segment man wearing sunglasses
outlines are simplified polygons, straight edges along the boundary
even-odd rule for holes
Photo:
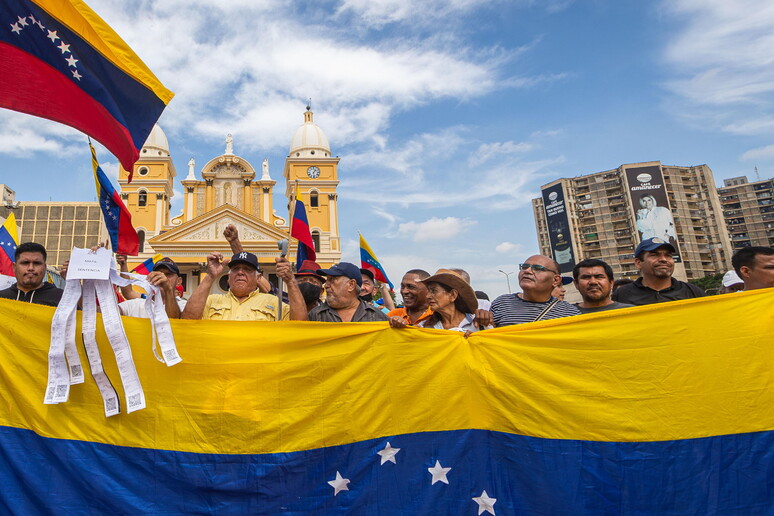
[[[492,302],[491,310],[495,327],[526,323],[581,314],[579,309],[571,304],[554,298],[551,293],[555,285],[561,284],[561,277],[558,264],[552,259],[541,255],[530,256],[524,263],[519,264],[519,271],[518,280],[522,292],[515,294],[506,294],[498,297]]]

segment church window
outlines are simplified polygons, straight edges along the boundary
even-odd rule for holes
[[[319,196],[318,192],[314,191],[313,191],[311,192],[310,193],[310,207],[319,207]]]
[[[144,252],[144,248],[145,238],[146,234],[144,230],[140,229],[141,230],[137,230],[137,234],[139,243],[139,251],[140,253]]]
[[[147,192],[143,190],[142,189],[139,193],[138,200],[138,206],[142,207],[147,206]]]
[[[313,240],[315,251],[316,252],[320,252],[320,232],[316,230],[314,231],[313,231],[311,235]]]
[[[149,173],[149,169],[146,167],[142,167],[138,169],[138,173],[140,176],[144,176],[148,174]]]

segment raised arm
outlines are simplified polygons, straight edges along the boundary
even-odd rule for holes
[[[141,294],[133,289],[131,285],[121,286],[120,288],[122,296],[127,300],[141,297]],[[116,254],[116,261],[119,266],[119,271],[122,273],[128,272],[127,260],[127,256],[123,254]]]
[[[238,230],[233,224],[228,224],[223,232],[223,235],[226,239],[230,245],[233,254],[235,254],[245,251],[239,239]]]
[[[211,288],[215,280],[223,271],[226,265],[223,261],[223,257],[221,253],[216,252],[209,255],[207,261],[207,272],[196,289],[193,293],[188,301],[184,310],[180,316],[184,319],[201,319]]]
[[[174,287],[165,274],[160,271],[152,271],[147,277],[147,281],[153,285],[160,287],[161,294],[167,316],[171,319],[175,319],[180,318],[181,314],[176,298]]]
[[[390,293],[389,285],[386,283],[381,283],[380,287],[382,298],[384,301],[384,306],[387,310],[391,311],[395,309],[396,307],[392,297]]]
[[[293,272],[291,263],[284,257],[275,258],[277,275],[282,279],[288,293],[291,320],[308,320],[308,314],[306,308],[306,303],[295,279]]]

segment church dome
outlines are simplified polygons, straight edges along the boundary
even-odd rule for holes
[[[169,157],[170,155],[168,140],[165,134],[158,124],[154,124],[153,128],[141,151],[140,157],[155,157],[160,156]]]
[[[304,124],[297,129],[292,139],[289,154],[290,157],[298,157],[317,158],[330,156],[330,145],[327,137],[321,129],[313,121],[313,113],[309,105],[304,115]]]

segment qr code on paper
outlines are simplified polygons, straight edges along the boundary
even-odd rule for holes
[[[69,385],[60,385],[56,386],[56,393],[55,397],[60,398],[58,397],[63,397],[67,395],[69,387]]]
[[[106,398],[105,405],[106,411],[109,412],[113,411],[117,409],[117,398],[112,397],[107,399]]]
[[[128,407],[132,408],[141,404],[141,396],[138,392],[138,394],[134,394],[129,396],[128,399]]]
[[[75,365],[71,367],[71,375],[75,377],[78,377],[82,375],[82,366],[80,365]]]
[[[177,359],[178,356],[176,350],[165,350],[164,355],[165,361],[169,362]]]

